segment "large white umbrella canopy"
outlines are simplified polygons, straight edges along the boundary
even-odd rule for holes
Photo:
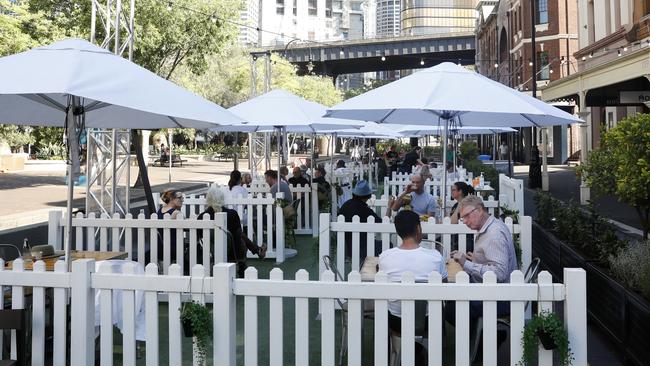
[[[417,125],[408,125],[406,126],[400,126],[397,131],[400,134],[404,136],[415,137],[430,135],[441,135],[444,131],[444,126],[440,125],[431,126]],[[449,128],[450,132],[463,135],[474,135],[493,134],[515,132],[515,129],[508,127],[482,127],[464,126],[458,127]]]
[[[561,110],[453,63],[445,62],[433,67],[416,72],[411,75],[347,100],[329,109],[326,117],[373,121],[380,123],[433,125],[440,124],[444,126],[443,141],[446,141],[449,126],[506,127],[537,127],[575,123],[583,121]],[[443,143],[443,156],[446,156],[447,143]],[[442,180],[446,181],[446,170]],[[446,187],[446,183],[443,187],[443,196]]]
[[[83,40],[69,39],[21,53],[0,58],[0,123],[10,124],[66,127],[70,161],[68,181],[66,260],[70,269],[70,247],[73,233],[71,229],[72,215],[73,176],[78,169],[78,135],[85,127],[108,128],[149,129],[183,127],[203,129],[220,124],[240,123],[241,119],[225,109],[178,86],[131,62]]]
[[[445,120],[456,119],[456,125],[461,126],[490,127],[535,127],[568,124],[583,121],[559,109],[453,63],[446,62],[417,72],[411,75],[347,100],[330,108],[327,113],[327,117],[374,121],[380,123],[433,125],[438,119]]]
[[[137,65],[106,50],[80,39],[69,39],[0,59],[0,123],[64,127],[69,96],[78,96],[85,115],[85,127],[143,129],[174,128],[182,127],[204,129],[220,124],[241,123],[241,119],[225,109],[164,79]]]
[[[361,128],[357,129],[343,129],[335,131],[338,137],[368,138],[377,138],[398,139],[404,137],[394,129],[388,128],[387,126],[375,123],[376,122],[365,122]]]
[[[326,118],[322,118],[327,110],[327,106],[302,98],[285,90],[277,89],[248,100],[228,109],[242,118],[245,122],[229,126],[221,126],[212,128],[213,131],[230,132],[268,132],[280,127],[291,133],[312,133],[349,128],[361,127],[364,122]]]

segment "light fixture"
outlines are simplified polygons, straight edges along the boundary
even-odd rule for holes
[[[624,52],[627,52],[628,51],[628,47],[626,45],[623,49]]]
[[[495,63],[494,66],[496,68],[498,68],[499,64],[497,63]]]
[[[590,52],[589,57],[589,58],[593,58],[593,52]]]
[[[386,60],[386,58],[383,54],[381,57],[381,60],[382,62]]]
[[[617,50],[617,56],[621,56],[621,51],[620,50],[621,49]]]
[[[423,65],[425,64],[424,59],[421,59],[420,61],[420,65],[424,66]]]
[[[549,73],[552,74],[554,72],[553,69],[549,69]]]
[[[344,56],[344,49],[345,48],[341,47],[339,52],[340,56]]]
[[[533,62],[529,59],[529,66],[533,66]]]
[[[585,61],[586,60],[586,56],[582,56],[582,61]]]
[[[166,10],[167,8],[167,11],[171,11],[172,10],[172,6],[173,6],[172,2],[168,2],[167,6]]]

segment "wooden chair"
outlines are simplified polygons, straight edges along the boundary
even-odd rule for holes
[[[0,330],[16,330],[17,358],[16,360],[4,359],[0,360],[0,366],[24,366],[26,363],[26,356],[25,345],[27,344],[26,331],[26,310],[22,309],[16,310],[0,310]]]

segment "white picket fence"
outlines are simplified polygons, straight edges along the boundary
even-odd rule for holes
[[[297,212],[298,216],[297,227],[294,234],[301,235],[311,235],[315,238],[318,232],[318,216],[319,212],[318,205],[318,187],[317,183],[312,183],[312,186],[306,185],[302,186],[298,185],[289,185],[290,191],[292,192],[294,200],[299,199],[300,201]],[[264,181],[253,181],[247,189],[249,193],[254,195],[270,193],[270,186]]]
[[[506,206],[507,208],[517,210],[520,216],[524,214],[524,203],[523,184],[523,180],[510,178],[503,174],[499,174],[499,196],[502,206]]]
[[[275,258],[277,263],[282,263],[285,259],[286,254],[285,249],[284,218],[282,208],[276,204],[276,200],[271,193],[253,195],[249,193],[249,197],[236,197],[226,194],[224,205],[229,207],[238,212],[242,224],[243,226],[245,220],[247,224],[245,228],[247,237],[254,241],[258,246],[267,245],[267,253],[266,258]],[[184,215],[198,215],[206,209],[206,203],[205,194],[198,194],[196,195],[186,195],[183,204],[182,211]],[[284,193],[280,192],[277,198],[282,198]],[[251,252],[247,252],[249,257],[255,257]],[[154,198],[158,197],[158,193],[154,193]]]
[[[399,244],[400,240],[396,234],[395,227],[388,217],[383,217],[381,223],[376,223],[374,217],[369,217],[367,223],[361,223],[358,216],[354,216],[352,222],[346,222],[343,216],[339,216],[336,222],[329,222],[329,214],[321,214],[320,219],[319,250],[319,258],[330,254],[330,240],[332,233],[336,235],[336,266],[346,279],[347,275],[345,270],[345,233],[352,233],[351,271],[360,271],[359,254],[360,246],[366,245],[368,256],[377,256],[381,253],[375,253],[375,240],[380,240],[382,244],[382,251]],[[428,240],[434,240],[442,243],[446,254],[451,252],[452,235],[458,235],[458,251],[466,252],[467,235],[475,236],[476,231],[469,229],[465,224],[451,224],[448,216],[441,225],[434,222],[425,222],[421,224],[423,233]],[[513,235],[513,241],[518,235],[521,251],[521,262],[523,270],[528,267],[532,259],[532,219],[528,216],[519,216],[519,224],[514,224],[510,217],[506,218],[505,223]],[[360,243],[360,233],[366,233],[367,243]],[[319,273],[324,273],[326,269],[324,263],[319,261]]]
[[[489,365],[497,365],[497,328],[496,301],[510,301],[510,359],[512,364],[520,360],[523,353],[521,339],[527,302],[537,302],[539,311],[552,310],[554,306],[564,305],[564,320],[575,365],[587,365],[586,276],[583,269],[564,268],[564,283],[552,283],[552,276],[545,271],[539,274],[537,283],[525,283],[522,272],[514,271],[508,284],[497,284],[493,272],[486,273],[482,284],[472,283],[464,272],[457,274],[455,284],[441,283],[441,276],[435,272],[430,275],[428,283],[414,283],[412,275],[405,275],[401,283],[388,283],[386,274],[378,272],[374,283],[362,282],[358,272],[352,272],[347,282],[334,282],[334,275],[327,270],[321,281],[309,281],[309,274],[304,270],[297,271],[294,280],[284,279],[282,271],[277,268],[271,271],[270,279],[258,279],[255,267],[247,269],[244,279],[235,279],[235,264],[216,264],[213,268],[214,277],[205,276],[206,271],[199,265],[192,269],[192,276],[181,276],[180,267],[172,264],[169,275],[159,275],[155,264],[148,265],[144,276],[134,274],[134,265],[128,265],[124,274],[95,273],[95,262],[87,259],[74,261],[71,274],[66,271],[64,262],[57,263],[55,272],[45,272],[44,262],[37,262],[33,272],[24,272],[21,260],[16,261],[12,271],[3,270],[5,265],[0,259],[0,290],[11,299],[11,309],[25,309],[25,288],[32,287],[31,336],[32,366],[45,365],[45,346],[53,348],[53,365],[85,366],[95,364],[95,338],[99,337],[101,365],[112,365],[114,349],[112,296],[123,296],[122,365],[135,365],[137,356],[135,335],[136,293],[143,292],[146,328],[145,365],[158,365],[160,361],[159,302],[161,298],[168,298],[168,352],[170,365],[180,365],[191,358],[194,365],[199,365],[194,351],[192,356],[183,354],[180,309],[188,293],[193,301],[213,303],[213,364],[236,365],[238,342],[243,344],[244,365],[257,365],[259,355],[258,346],[260,320],[269,321],[269,365],[284,365],[285,331],[283,299],[295,301],[295,341],[289,341],[287,347],[294,343],[296,365],[310,365],[310,323],[321,322],[320,344],[322,365],[334,365],[337,353],[335,339],[338,323],[335,318],[335,300],[340,299],[347,302],[347,331],[348,365],[360,365],[364,354],[362,347],[363,301],[372,301],[374,305],[374,340],[372,350],[375,365],[388,365],[389,356],[387,311],[388,300],[402,300],[401,363],[409,366],[414,363],[415,322],[423,321],[415,316],[415,301],[426,301],[429,315],[426,341],[430,364],[442,365],[443,349],[443,301],[454,301],[456,306],[454,354],[455,365],[470,365],[470,346],[469,301],[483,301],[483,362]],[[238,330],[236,325],[236,295],[244,298],[244,327]],[[552,365],[554,352],[545,350],[540,346],[538,360],[540,366]],[[53,307],[52,317],[53,336],[51,341],[44,335],[48,310],[46,306]],[[95,290],[101,290],[99,306],[99,334],[95,334]],[[258,315],[258,303],[261,298],[269,298],[269,313]],[[311,319],[309,309],[320,304],[321,318],[317,320]],[[11,338],[11,356],[16,357],[16,333]],[[53,300],[46,303],[46,294],[52,288]],[[68,330],[74,349],[67,350]],[[68,304],[73,315],[68,323]]]
[[[226,228],[226,214],[217,214],[213,221],[207,217],[198,221],[194,215],[186,219],[181,216],[173,220],[167,215],[161,220],[155,213],[148,217],[142,213],[135,219],[130,213],[123,217],[116,213],[112,218],[104,214],[99,217],[92,213],[86,217],[79,212],[72,220],[73,237],[72,250],[98,251],[123,251],[128,253],[127,259],[136,261],[146,267],[145,251],[149,250],[149,263],[162,263],[163,273],[167,274],[172,263],[171,243],[172,239],[172,230],[175,230],[176,240],[176,263],[183,269],[187,254],[190,267],[196,264],[207,264],[206,270],[210,269],[210,253],[214,254],[213,263],[222,263],[227,261]],[[48,225],[48,242],[57,249],[63,249],[63,239],[67,233],[66,219],[60,211],[50,211]],[[203,250],[202,257],[198,257],[199,245],[212,250]],[[189,253],[184,253],[184,240],[189,241]],[[163,253],[158,253],[158,241],[162,239]]]

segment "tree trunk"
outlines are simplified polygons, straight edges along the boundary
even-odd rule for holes
[[[141,133],[137,130],[131,130],[131,139],[136,153],[136,157],[138,162],[138,177],[134,186],[135,187],[143,187],[145,192],[145,197],[147,201],[147,216],[150,216],[151,214],[156,212],[155,204],[153,200],[151,188],[148,176],[147,168],[146,163],[143,156],[141,142]]]

